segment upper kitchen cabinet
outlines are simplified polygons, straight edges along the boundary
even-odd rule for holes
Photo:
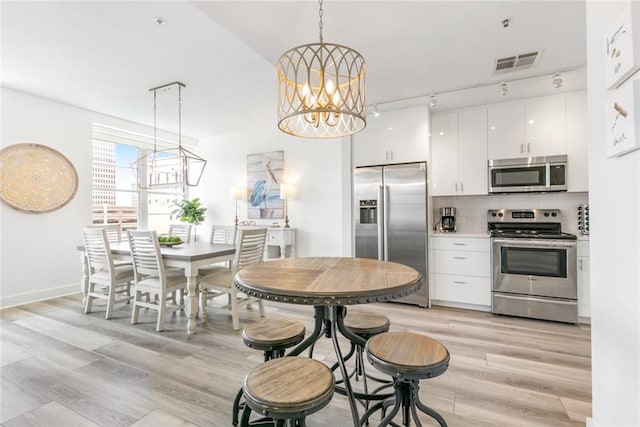
[[[438,114],[433,114],[432,119],[431,194],[435,196],[456,195],[478,195],[487,194],[487,108],[481,108]]]
[[[489,160],[523,157],[547,156],[567,153],[566,136],[566,112],[565,95],[529,99],[525,101],[511,102],[488,106],[488,156]]]
[[[427,160],[428,132],[428,109],[424,106],[415,108],[383,112],[379,117],[368,116],[366,129],[352,136],[353,166],[361,166],[421,161]]]
[[[568,161],[568,177],[567,179],[568,191],[583,192],[588,191],[587,151],[586,146],[586,120],[587,114],[586,93],[582,92],[567,95],[566,100],[566,138]]]

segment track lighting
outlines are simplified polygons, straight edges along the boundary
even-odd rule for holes
[[[433,109],[434,108],[437,106],[437,100],[435,94],[433,94],[430,96],[429,107]]]
[[[555,88],[561,88],[563,84],[563,80],[560,75],[561,74],[557,73],[553,75],[553,78],[552,83]]]
[[[378,105],[376,103],[373,108],[373,114],[375,118],[376,116],[376,118],[380,116],[380,113],[378,109]]]
[[[506,96],[508,93],[508,89],[507,84],[506,82],[502,82],[500,86],[500,93],[502,96]]]

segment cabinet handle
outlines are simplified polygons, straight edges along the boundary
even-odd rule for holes
[[[467,284],[467,282],[461,281],[453,281],[453,283],[460,284]]]
[[[455,191],[458,192],[458,183],[456,180],[455,185]]]
[[[463,192],[464,192],[463,186],[463,182],[461,180],[460,185],[460,191]]]
[[[454,241],[453,245],[458,246],[466,246],[466,244],[464,243],[455,243]]]
[[[530,143],[527,143],[527,154],[531,153],[530,152]]]
[[[521,154],[524,154],[524,144],[522,143],[521,142],[520,147]]]
[[[464,260],[468,258],[464,257],[453,257],[455,259],[457,259]]]
[[[581,260],[583,259],[579,260],[579,268],[582,272],[583,268],[583,260]]]
[[[390,160],[393,160],[393,151],[391,150],[389,151],[390,155]]]
[[[389,152],[387,151],[385,151],[385,159],[388,160],[389,160]]]

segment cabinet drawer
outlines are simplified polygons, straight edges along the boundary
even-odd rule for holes
[[[280,246],[282,245],[283,241],[283,233],[279,231],[273,231],[269,230],[268,232],[267,239],[267,245]]]
[[[489,252],[473,252],[435,250],[431,252],[431,271],[435,273],[486,277],[490,277],[490,256]]]
[[[432,236],[431,241],[431,248],[435,250],[467,251],[489,252],[490,248],[490,242],[488,237],[471,238],[448,236],[447,237],[441,236]]]
[[[580,239],[577,243],[577,256],[581,257],[589,257],[590,255],[590,248],[589,241],[582,241]]]
[[[436,300],[489,306],[491,305],[491,292],[490,279],[483,277],[474,277],[438,274],[431,274],[431,299]]]

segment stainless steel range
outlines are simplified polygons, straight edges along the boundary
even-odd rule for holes
[[[492,312],[495,313],[573,323],[577,323],[577,278],[576,235],[561,232],[561,211],[556,209],[529,209],[515,210],[501,209],[488,211],[488,231],[491,237],[492,281]]]

